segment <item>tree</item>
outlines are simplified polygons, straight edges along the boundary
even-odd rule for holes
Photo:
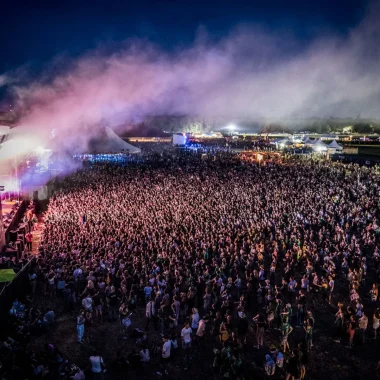
[[[372,125],[368,123],[355,123],[353,126],[353,132],[356,133],[373,133],[374,131],[374,129]]]

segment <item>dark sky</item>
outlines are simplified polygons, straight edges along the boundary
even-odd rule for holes
[[[345,34],[352,26],[358,23],[366,10],[368,1],[354,0],[322,0],[318,1],[312,0],[253,0],[249,1],[237,0],[207,0],[199,1],[169,0],[141,0],[137,1],[119,0],[23,0],[2,0],[1,4],[0,37],[0,74],[26,64],[37,68],[58,54],[65,54],[75,56],[95,47],[100,43],[109,43],[122,41],[134,37],[147,38],[167,49],[185,46],[193,41],[199,28],[203,27],[215,38],[224,37],[235,25],[249,23],[257,24],[273,32],[290,31],[302,42],[306,43],[320,32]]]

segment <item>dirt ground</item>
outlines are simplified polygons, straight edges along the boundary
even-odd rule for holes
[[[315,311],[315,331],[312,350],[307,368],[306,378],[318,380],[369,379],[376,379],[376,365],[379,358],[379,343],[372,340],[371,321],[367,333],[367,342],[362,344],[357,336],[356,342],[352,350],[347,347],[348,341],[343,340],[339,343],[334,342],[334,319],[335,309],[331,307],[326,307]],[[88,359],[94,348],[98,349],[109,369],[107,379],[123,379],[120,375],[112,372],[112,362],[118,350],[122,351],[125,356],[134,349],[140,352],[140,347],[133,338],[122,339],[122,333],[118,322],[109,323],[106,318],[102,324],[95,322],[91,338],[81,345],[76,342],[76,313],[66,314],[63,310],[63,306],[61,300],[53,301],[41,297],[36,299],[37,306],[52,307],[56,312],[56,327],[52,332],[32,339],[29,347],[39,349],[46,343],[53,343],[64,355],[72,360],[83,369],[88,365]],[[172,351],[172,359],[168,367],[169,375],[162,377],[155,373],[160,370],[160,355],[153,357],[149,365],[141,369],[131,370],[124,374],[125,378],[132,379],[153,379],[157,378],[178,379],[212,378],[211,366],[213,359],[213,348],[221,346],[215,339],[208,336],[199,348],[193,345],[192,354],[192,363],[188,370],[184,371],[183,353],[181,348]],[[271,346],[279,347],[280,339],[280,334],[279,330],[266,331],[265,338],[266,347],[260,350],[254,348],[255,341],[253,327],[251,325],[246,346],[243,350],[244,366],[244,379],[267,379],[263,369],[264,357]],[[145,328],[144,308],[141,304],[132,316],[132,328]],[[295,327],[289,338],[290,348],[294,347],[304,339],[304,329]],[[149,348],[153,342],[161,342],[160,334],[155,333],[152,325],[146,342]],[[276,368],[276,374],[271,378],[276,379],[284,378],[284,374]],[[177,328],[179,336],[182,324]],[[53,373],[51,378],[56,378]]]

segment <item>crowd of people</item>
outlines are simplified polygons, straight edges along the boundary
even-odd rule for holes
[[[192,371],[202,353],[208,350],[210,358],[209,369],[215,379],[248,379],[259,373],[291,379],[307,378],[309,362],[313,360],[313,341],[320,313],[335,313],[335,327],[330,339],[351,349],[376,337],[380,321],[377,286],[380,274],[379,175],[372,169],[350,165],[290,157],[286,161],[262,164],[241,162],[233,152],[214,151],[206,157],[192,151],[146,156],[143,162],[131,162],[127,165],[95,164],[66,178],[52,198],[44,217],[44,229],[39,254],[30,274],[33,298],[27,306],[28,312],[13,310],[10,316],[18,335],[4,345],[10,352],[12,344],[22,344],[26,334],[50,334],[56,327],[54,310],[34,310],[34,299],[46,295],[54,304],[63,304],[65,313],[72,316],[72,332],[78,345],[91,345],[95,325],[114,324],[125,339],[133,339],[135,346],[128,356],[121,352],[112,358],[113,367],[122,374],[129,368],[151,367],[154,356],[154,374],[171,377],[174,361],[180,361],[182,371]],[[49,342],[40,361],[31,354],[28,360],[42,367],[34,372],[36,377],[47,376],[49,360],[55,359],[58,373],[77,379],[85,379],[85,372],[71,364],[75,359],[56,349],[55,342]],[[91,357],[89,371],[94,378],[101,379],[109,368],[111,353],[95,351]],[[135,320],[142,309],[144,321]],[[64,372],[63,364],[70,369]]]

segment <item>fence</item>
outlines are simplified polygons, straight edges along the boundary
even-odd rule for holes
[[[30,268],[34,265],[36,259],[32,258],[27,264],[22,267],[22,268],[10,282],[4,286],[0,293],[0,320],[1,326],[5,327],[9,319],[9,311],[13,301],[17,298],[23,300],[28,293],[30,289],[29,272]],[[7,332],[4,328],[3,333]]]

